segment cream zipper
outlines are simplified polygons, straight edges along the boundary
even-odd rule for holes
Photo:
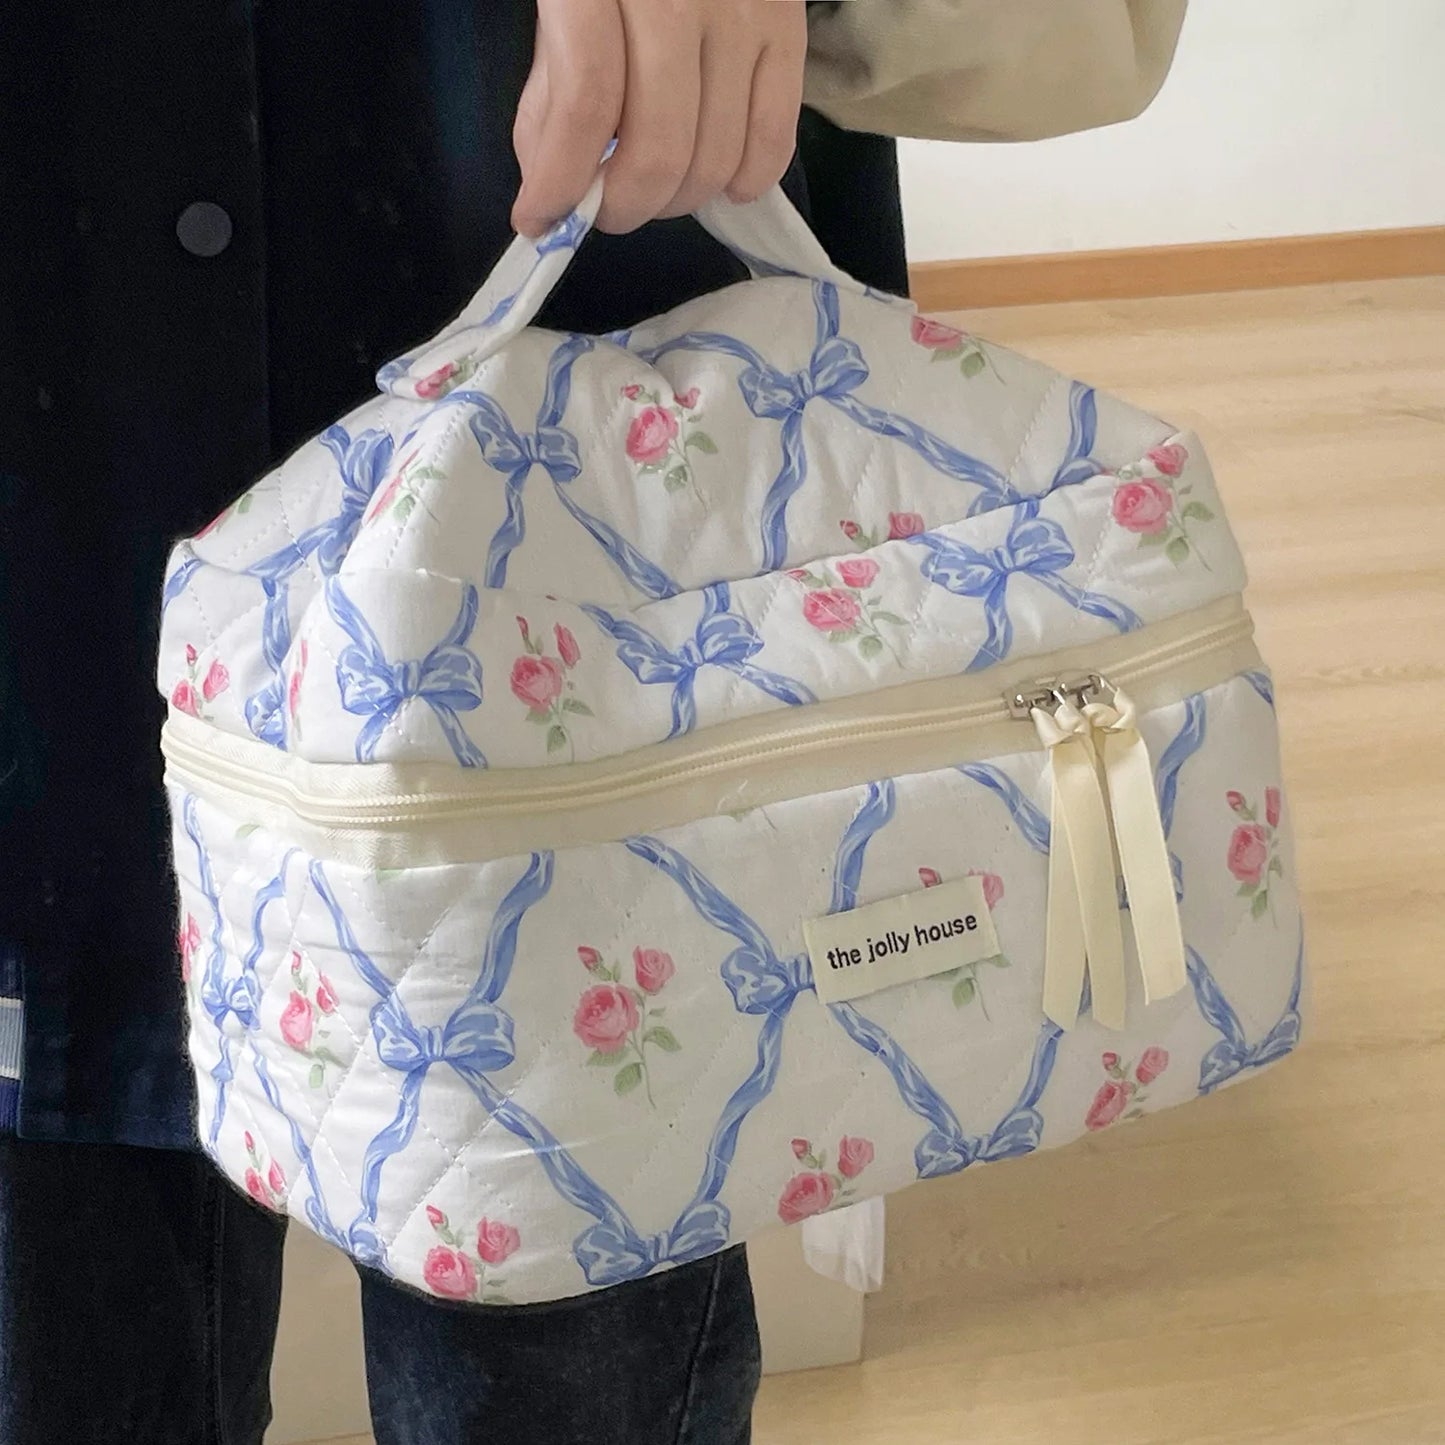
[[[793,710],[743,719],[617,757],[584,764],[471,772],[436,763],[366,764],[312,762],[173,713],[161,740],[171,781],[245,818],[278,827],[315,850],[390,868],[497,857],[538,848],[605,840],[712,814],[744,812],[766,803],[1037,746],[1033,733],[1018,726],[1027,698],[1095,674],[1128,691],[1145,708],[1161,705],[1259,664],[1249,617],[1235,598],[1181,618],[1090,646],[992,669],[986,674],[929,680],[806,708],[806,721]]]

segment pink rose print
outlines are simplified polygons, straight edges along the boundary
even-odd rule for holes
[[[435,1293],[450,1299],[478,1299],[485,1304],[510,1304],[501,1287],[501,1278],[490,1271],[501,1265],[521,1247],[520,1233],[511,1225],[483,1217],[478,1223],[474,1234],[476,1259],[470,1255],[462,1238],[454,1231],[446,1214],[435,1205],[427,1204],[425,1213],[432,1229],[441,1242],[429,1251],[424,1262],[423,1275],[428,1285]]]
[[[856,521],[849,519],[843,519],[839,525],[845,536],[850,540],[857,540],[861,534],[861,529]]]
[[[463,1254],[445,1245],[438,1245],[429,1250],[424,1261],[423,1276],[426,1283],[433,1292],[442,1297],[457,1300],[471,1298],[476,1288],[476,1272],[470,1260]]]
[[[992,957],[975,961],[939,976],[951,985],[951,996],[955,1008],[962,1008],[978,1001],[985,1021],[992,1022],[984,996],[979,969],[986,967],[1005,969],[1011,967],[1008,958],[1001,953]],[[986,907],[992,912],[1004,896],[1004,885],[1000,875],[971,868],[967,876],[980,878]],[[933,867],[919,867],[918,872],[920,881],[926,889],[943,883],[942,875]]]
[[[645,949],[639,946],[633,952],[636,981],[640,988],[649,995],[657,994],[675,974],[674,962],[668,953],[655,949]]]
[[[982,373],[990,364],[984,348],[976,339],[953,327],[931,318],[915,315],[910,323],[913,342],[933,352],[932,361],[957,361],[965,378],[970,380]]]
[[[915,315],[911,322],[911,330],[912,338],[916,343],[929,349],[936,349],[956,346],[963,341],[965,335],[961,331],[944,323],[922,315]]]
[[[1227,866],[1235,878],[1246,884],[1258,884],[1269,858],[1269,838],[1264,827],[1257,823],[1237,825],[1232,836],[1228,851]]]
[[[311,1089],[323,1086],[328,1065],[340,1066],[343,1062],[328,1047],[330,1031],[325,1022],[336,1013],[338,1002],[334,987],[327,976],[311,968],[298,949],[291,952],[290,973],[293,986],[280,1017],[280,1032],[289,1047],[312,1060],[307,1080]]]
[[[303,993],[293,990],[281,1015],[280,1028],[282,1036],[289,1046],[299,1051],[305,1051],[311,1040],[314,1024],[312,1003]]]
[[[278,1163],[272,1159],[269,1164],[258,1149],[251,1133],[247,1130],[243,1136],[250,1163],[243,1177],[243,1182],[247,1193],[261,1205],[278,1212],[284,1208],[285,1175]]]
[[[1139,536],[1139,547],[1160,546],[1169,560],[1179,567],[1194,555],[1205,569],[1212,571],[1189,524],[1214,522],[1215,514],[1206,504],[1192,497],[1193,483],[1181,479],[1188,456],[1186,448],[1173,442],[1150,450],[1143,465],[1122,466],[1116,473],[1119,483],[1113,496],[1112,515],[1117,525]]]
[[[649,405],[634,419],[629,427],[626,444],[627,455],[637,462],[657,462],[667,455],[679,431],[678,420],[673,412],[658,405]]]
[[[651,1078],[651,1050],[679,1053],[682,1046],[664,1021],[665,1009],[659,1005],[659,997],[676,973],[673,959],[666,951],[639,946],[633,949],[632,966],[637,988],[622,983],[622,967],[608,964],[597,949],[586,946],[578,947],[579,960],[596,982],[584,992],[574,1017],[574,1032],[593,1052],[588,1064],[612,1069],[612,1088],[621,1097],[641,1087],[649,1105],[655,1107]]]
[[[416,466],[419,449],[411,452],[397,467],[396,473],[373,498],[364,515],[363,524],[370,525],[391,510],[398,522],[405,523],[420,502],[420,485],[423,481],[441,478],[445,475],[439,468],[431,465]],[[462,371],[457,371],[453,374],[458,381],[462,378]]]
[[[991,912],[1001,900],[1004,894],[1004,884],[1000,876],[994,873],[971,869],[968,876],[975,876],[981,878],[984,897],[987,906]]]
[[[456,363],[448,362],[416,382],[416,389],[418,397],[425,400],[435,400],[446,394],[454,380],[458,378],[460,369]]]
[[[1147,1086],[1160,1076],[1169,1065],[1169,1053],[1161,1047],[1151,1046],[1145,1050],[1135,1070],[1136,1079],[1140,1085]]]
[[[665,491],[673,492],[689,487],[698,496],[691,452],[714,456],[718,449],[711,436],[697,425],[700,390],[694,387],[665,401],[661,393],[639,385],[623,388],[627,400],[644,402],[644,407],[630,420],[625,445],[626,453],[643,474],[661,475]]]
[[[884,636],[880,623],[903,627],[904,619],[882,608],[882,597],[868,594],[868,589],[879,577],[879,566],[871,557],[855,557],[840,560],[830,568],[826,563],[814,569],[794,569],[787,574],[807,589],[802,601],[803,616],[810,625],[834,641],[855,643],[863,659],[872,660],[887,650],[901,663],[896,651]],[[874,544],[874,538],[860,533],[860,541],[869,546]]]
[[[1111,1050],[1103,1054],[1102,1061],[1107,1077],[1100,1086],[1086,1114],[1085,1125],[1088,1130],[1101,1131],[1121,1120],[1128,1122],[1143,1116],[1144,1090],[1168,1068],[1169,1054],[1162,1047],[1150,1046],[1141,1056],[1137,1065],[1132,1067],[1122,1064],[1119,1055]]]
[[[616,1054],[627,1046],[629,1037],[638,1027],[640,1020],[638,1008],[629,990],[612,985],[599,985],[590,988],[583,994],[574,1016],[573,1026],[575,1034],[585,1044],[602,1054]]]
[[[837,1190],[832,1176],[817,1172],[806,1172],[795,1175],[784,1188],[778,1204],[778,1215],[784,1223],[791,1224],[799,1222],[805,1218],[825,1212],[832,1206]]]
[[[170,699],[171,705],[180,711],[195,717],[199,717],[199,707],[194,686],[188,680],[182,680],[176,684]]]
[[[228,671],[220,661],[216,660],[212,662],[202,686],[203,695],[206,701],[212,701],[229,687],[229,676]]]
[[[1106,1081],[1100,1087],[1087,1113],[1085,1123],[1087,1130],[1098,1131],[1107,1128],[1122,1116],[1129,1103],[1129,1095],[1127,1087],[1124,1083],[1111,1079]]]
[[[1163,532],[1167,528],[1173,505],[1173,495],[1166,487],[1153,480],[1146,479],[1121,484],[1115,491],[1112,510],[1114,519],[1119,525],[1133,532],[1155,534]]]
[[[1238,895],[1251,898],[1250,915],[1257,920],[1267,912],[1273,916],[1270,892],[1274,879],[1283,875],[1283,863],[1279,855],[1277,829],[1281,818],[1282,796],[1278,786],[1268,786],[1264,796],[1264,822],[1259,822],[1256,808],[1245,795],[1236,790],[1229,790],[1225,796],[1230,810],[1243,821],[1234,828],[1226,852],[1226,867],[1239,883]]]
[[[554,624],[553,636],[558,652],[557,658],[548,655],[541,642],[535,641],[526,617],[518,616],[517,623],[527,653],[513,663],[510,682],[512,692],[528,709],[528,720],[546,728],[546,751],[550,753],[566,748],[573,762],[577,755],[570,730],[572,717],[593,717],[592,709],[577,695],[576,683],[569,675],[581,660],[581,650],[574,633],[562,623]]]
[[[581,655],[575,636],[570,629],[561,624],[555,624],[554,635],[559,655],[565,667],[569,670],[576,666]]]
[[[195,958],[200,949],[202,941],[201,932],[198,921],[188,913],[179,933],[178,940],[181,958],[182,982],[189,983],[192,975]]]
[[[170,703],[176,710],[198,718],[206,718],[205,706],[229,688],[229,671],[219,659],[212,660],[203,678],[198,676],[199,652],[193,644],[185,644],[187,675],[176,683],[170,695]]]
[[[923,533],[926,529],[922,516],[914,512],[894,512],[889,515],[889,540],[897,540],[906,539]]]
[[[821,631],[830,632],[853,629],[861,614],[861,609],[857,600],[848,592],[835,588],[825,588],[808,593],[804,600],[804,615],[809,624]]]
[[[495,1266],[503,1263],[519,1249],[521,1241],[519,1233],[513,1226],[484,1218],[479,1221],[477,1232],[477,1253],[485,1263]]]
[[[298,711],[301,687],[308,662],[309,652],[308,642],[304,639],[300,642],[298,667],[291,675],[288,686],[288,713],[291,720],[293,736],[299,736],[299,724]]]
[[[1172,443],[1159,446],[1148,453],[1148,459],[1159,472],[1174,479],[1181,475],[1188,457],[1187,449],[1180,444]]]
[[[850,1180],[856,1177],[874,1161],[874,1146],[868,1139],[845,1136],[840,1140],[838,1155],[838,1170],[843,1177]]]
[[[850,589],[865,589],[878,577],[879,569],[877,562],[867,558],[857,558],[842,561],[837,564],[837,571],[844,584]]]
[[[852,1182],[873,1162],[874,1148],[870,1140],[846,1135],[840,1140],[837,1172],[828,1170],[826,1152],[815,1150],[808,1138],[793,1138],[790,1146],[794,1158],[804,1165],[804,1171],[794,1174],[783,1189],[778,1206],[779,1217],[786,1223],[795,1223],[804,1218],[824,1212],[835,1204],[847,1202],[853,1195]]]
[[[516,660],[511,671],[510,686],[514,695],[532,710],[549,712],[561,693],[564,681],[562,668],[556,660],[550,657],[525,656]]]

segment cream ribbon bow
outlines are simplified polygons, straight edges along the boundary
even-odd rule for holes
[[[1056,692],[1054,712],[1035,705],[1030,712],[1042,744],[1049,749],[1052,781],[1052,822],[1043,1011],[1064,1030],[1076,1025],[1086,970],[1089,978],[1094,1018],[1105,1027],[1122,1031],[1126,1020],[1126,968],[1116,880],[1122,871],[1147,1004],[1172,995],[1187,986],[1182,934],[1172,874],[1147,748],[1138,731],[1134,703],[1121,691],[1106,688],[1111,699],[1075,701],[1073,692]]]

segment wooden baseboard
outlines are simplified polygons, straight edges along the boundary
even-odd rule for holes
[[[1439,274],[1445,273],[1445,226],[1140,248],[917,263],[910,270],[914,299],[925,312],[1072,301],[1167,296]]]

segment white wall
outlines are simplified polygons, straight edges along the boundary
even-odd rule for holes
[[[906,141],[901,154],[910,256],[927,260],[1445,224],[1445,0],[1193,0],[1174,70],[1154,106],[1133,124],[1025,145],[958,145]]]

